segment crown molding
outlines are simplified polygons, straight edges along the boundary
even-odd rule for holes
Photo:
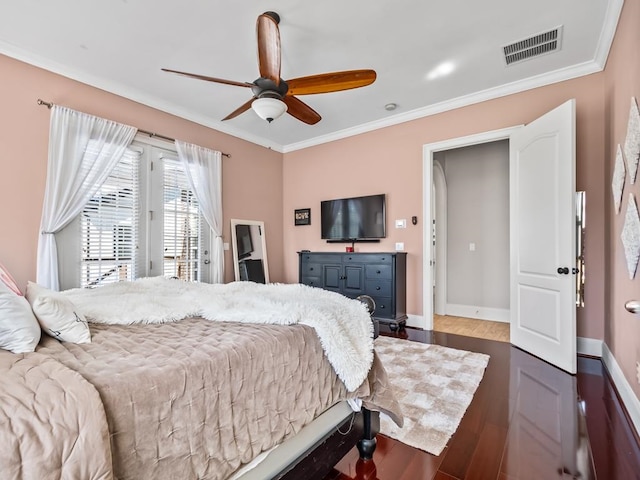
[[[142,91],[131,88],[118,82],[109,81],[86,72],[70,68],[33,53],[26,51],[6,42],[0,42],[0,53],[29,64],[120,96],[141,104],[184,119],[283,154],[373,131],[459,108],[556,83],[603,71],[613,41],[624,0],[610,0],[606,13],[601,33],[593,60],[581,64],[481,91],[360,125],[299,142],[283,145],[257,135],[253,135],[232,126],[194,112],[180,106],[149,95]],[[56,102],[56,98],[46,100]]]
[[[594,61],[589,61],[575,66],[557,70],[553,72],[532,77],[519,81],[488,89],[417,109],[377,121],[368,123],[304,141],[284,146],[284,153],[302,149],[365,133],[382,128],[392,126],[474,104],[549,85],[598,72],[603,69]]]
[[[139,90],[131,88],[118,82],[110,81],[83,71],[71,68],[34,53],[26,51],[6,42],[0,41],[0,53],[25,63],[102,90],[117,95],[135,102],[161,111],[252,143],[282,153],[283,147],[279,144],[259,136],[252,135],[228,125],[169,102],[163,100]],[[55,98],[47,98],[46,101],[57,103]]]
[[[604,70],[606,63],[612,45],[619,20],[624,4],[624,0],[609,0],[609,6],[606,11],[603,26],[594,57],[594,62],[598,64]]]

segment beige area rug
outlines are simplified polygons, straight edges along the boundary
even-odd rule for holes
[[[404,428],[399,428],[385,415],[381,415],[381,433],[407,444],[437,456],[441,453],[450,438],[455,432],[482,378],[489,359],[488,355],[387,337],[379,336],[375,341],[375,350],[381,358],[404,414]]]

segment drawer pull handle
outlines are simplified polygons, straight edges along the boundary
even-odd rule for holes
[[[381,271],[379,270],[378,269],[376,273],[378,274],[381,274]]]
[[[381,309],[385,309],[385,305],[380,305],[380,307]]]
[[[382,287],[378,286],[377,285],[376,290],[380,290],[381,288]]]
[[[312,271],[315,269],[312,267],[311,266],[309,270]]]

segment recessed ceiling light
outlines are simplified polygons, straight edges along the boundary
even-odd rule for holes
[[[455,69],[455,64],[452,62],[443,62],[428,73],[426,77],[428,80],[432,80],[451,74]]]
[[[397,108],[397,104],[395,103],[389,103],[384,106],[385,110],[390,111],[392,111],[396,109]]]

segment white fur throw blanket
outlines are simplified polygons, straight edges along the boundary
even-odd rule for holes
[[[337,374],[349,391],[354,391],[366,378],[373,360],[373,327],[365,305],[336,293],[299,284],[259,284],[251,282],[236,282],[228,284],[207,284],[155,277],[139,279],[133,282],[121,282],[94,289],[74,289],[63,292],[90,322],[110,324],[161,323],[176,321],[191,316],[200,316],[213,321],[277,324],[281,325],[304,324],[315,329],[328,359]]]

